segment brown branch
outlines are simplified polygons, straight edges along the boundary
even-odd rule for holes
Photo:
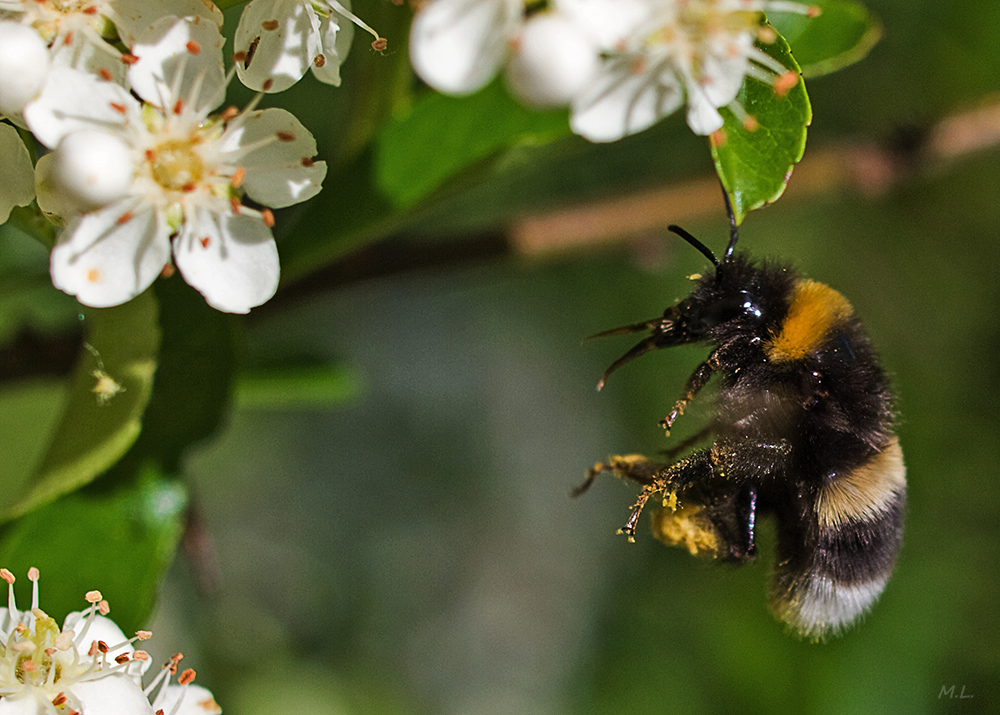
[[[945,118],[927,130],[901,130],[886,141],[879,143],[868,141],[841,142],[808,150],[805,157],[795,169],[782,201],[789,202],[845,189],[871,195],[881,193],[919,171],[935,171],[969,154],[1000,144],[1000,102],[994,102]],[[537,256],[609,244],[648,231],[662,229],[672,223],[681,224],[718,214],[721,209],[718,182],[714,175],[613,197],[606,200],[552,210],[522,219],[510,228],[509,239],[514,250],[525,255]]]

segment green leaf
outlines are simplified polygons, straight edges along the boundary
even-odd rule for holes
[[[82,315],[87,332],[86,339],[90,351],[82,351],[70,384],[65,406],[52,434],[51,441],[37,466],[19,481],[9,473],[4,475],[5,504],[0,519],[10,519],[85,485],[118,461],[140,434],[142,416],[150,396],[160,342],[160,333],[157,321],[158,305],[150,290],[123,305],[105,309],[87,309]],[[18,462],[17,455],[5,454],[6,461]],[[102,383],[108,388],[102,393],[96,391]]]
[[[128,634],[146,625],[163,575],[172,560],[182,531],[187,495],[182,484],[147,468],[141,474],[125,479],[102,479],[87,487],[67,495],[6,525],[0,537],[0,564],[11,570],[20,581],[32,565],[41,571],[41,607],[60,621],[68,612],[85,609],[84,593],[89,590],[99,590],[111,606],[110,616]],[[22,604],[30,601],[30,592],[23,590],[19,595]]]
[[[235,361],[235,317],[209,307],[202,296],[175,274],[172,278],[155,281],[154,290],[161,307],[160,320],[162,343],[153,394],[145,414],[143,431],[128,457],[140,463],[154,459],[168,472],[178,471],[181,454],[187,447],[212,435],[220,424],[229,406]]]
[[[461,171],[509,147],[527,144],[544,144],[570,133],[566,112],[533,112],[510,99],[501,81],[497,80],[481,91],[469,97],[456,98],[430,93],[406,115],[388,125],[377,139],[375,168],[377,184],[399,208],[412,206]]]
[[[745,81],[736,100],[756,123],[756,128],[750,129],[727,108],[720,109],[725,126],[710,138],[711,151],[719,177],[730,198],[737,222],[741,223],[748,212],[774,201],[783,193],[793,167],[803,156],[807,128],[811,121],[811,108],[803,80],[799,77],[797,83],[780,97],[771,86],[749,77]],[[797,71],[798,67],[783,39],[779,36],[775,41],[759,47],[791,71]]]
[[[768,13],[769,22],[787,41],[805,77],[814,77],[830,73],[862,59],[882,36],[881,26],[865,7],[853,0],[816,0],[810,3],[820,9],[820,15],[811,18],[805,15],[795,13],[775,12]]]

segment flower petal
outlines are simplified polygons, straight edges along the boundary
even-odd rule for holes
[[[117,84],[99,79],[93,75],[72,68],[54,67],[40,95],[24,108],[24,120],[38,140],[50,148],[56,147],[63,136],[78,129],[100,126],[107,127],[124,126],[128,121],[141,122],[140,105],[127,90]]]
[[[82,712],[86,715],[153,715],[154,711],[141,687],[124,674],[111,674],[98,679],[74,683],[69,691],[80,703]]]
[[[159,274],[169,259],[169,229],[160,213],[151,209],[137,210],[135,199],[127,199],[71,221],[51,255],[50,270],[54,286],[74,296],[82,303],[94,307],[107,307],[124,303],[146,289]]]
[[[596,43],[609,50],[616,48],[633,34],[654,23],[652,16],[656,8],[647,0],[552,0],[553,10],[570,17],[589,33]]]
[[[147,2],[131,0],[106,0],[110,9],[109,14],[114,23],[119,34],[128,47],[136,42],[139,35],[161,18],[166,16],[203,18],[221,28],[223,21],[223,14],[211,0],[158,0],[154,2]]]
[[[647,128],[661,118],[674,112],[683,103],[684,95],[673,69],[668,65],[649,71],[636,73],[632,67],[632,60],[627,57],[609,60],[595,78],[590,89],[582,94],[572,105],[571,128],[578,134],[594,142],[614,141]]]
[[[209,690],[197,684],[190,684],[185,686],[175,685],[168,685],[162,698],[157,698],[156,707],[172,715],[220,715],[222,710]],[[179,709],[174,709],[180,701]]]
[[[4,696],[0,701],[0,715],[46,715],[46,704],[38,700],[30,691],[25,690],[15,695]]]
[[[199,209],[187,215],[180,233],[174,240],[174,256],[176,265],[187,282],[202,293],[209,304],[221,312],[244,313],[268,300],[276,292],[280,270],[277,249],[270,230],[259,216],[248,214],[216,215],[206,210]]]
[[[707,136],[723,126],[724,120],[714,105],[703,92],[694,91],[689,94],[686,118],[688,125],[695,134]]]
[[[335,13],[331,13],[329,17],[320,18],[319,31],[321,39],[321,55],[317,55],[313,62],[311,67],[313,75],[321,82],[339,87],[341,81],[339,68],[346,58],[349,51],[354,34],[354,24],[350,21]]]
[[[3,167],[3,180],[0,184],[0,223],[5,222],[14,206],[25,206],[35,198],[34,181],[34,170],[27,150],[16,129],[9,125],[0,123],[0,167]]]
[[[88,653],[93,641],[102,641],[111,648],[106,655],[107,661],[113,661],[117,656],[125,654],[131,656],[136,649],[127,641],[125,634],[113,620],[101,615],[95,615],[88,626],[84,625],[90,614],[84,612],[73,612],[67,615],[62,627],[62,631],[73,630],[78,638],[83,634],[83,638],[77,647],[80,658],[85,660],[90,657]],[[135,661],[135,665],[129,668],[130,675],[140,675],[148,669],[152,662],[148,661]],[[82,633],[86,626],[86,634]]]
[[[461,95],[471,93],[486,85],[496,73],[506,55],[509,42],[521,26],[523,5],[521,0],[430,0],[418,11],[412,24],[410,38],[410,58],[415,71],[428,84],[442,92]]]
[[[716,52],[706,55],[703,59],[701,67],[700,82],[708,99],[716,107],[726,106],[735,99],[743,83],[749,62],[749,55],[753,48],[753,36],[748,32],[729,39],[729,43]]]
[[[318,45],[318,18],[311,6],[298,0],[251,0],[242,12],[234,39],[234,46],[238,57],[243,58],[236,62],[237,74],[245,85],[257,91],[279,92],[295,84],[312,64]]]
[[[226,81],[222,53],[224,38],[216,25],[198,18],[163,17],[141,34],[131,51],[139,59],[128,69],[128,78],[134,91],[147,102],[162,108],[172,104],[171,98],[183,98],[199,109],[210,110],[218,106],[224,98]]]
[[[279,108],[270,108],[252,112],[226,136],[222,151],[230,154],[232,163],[243,167],[247,171],[242,185],[250,198],[266,206],[277,208],[288,206],[310,198],[319,192],[327,169],[326,162],[311,160],[316,153],[316,143],[309,131],[289,111]],[[259,142],[259,147],[245,151]]]

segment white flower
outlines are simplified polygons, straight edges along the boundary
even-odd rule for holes
[[[13,588],[14,576],[6,569],[0,569],[0,578],[8,582],[8,608],[0,617],[0,715],[154,715],[154,711],[174,715],[217,715],[222,712],[209,691],[193,684],[194,671],[186,670],[178,679],[179,685],[169,685],[170,677],[176,673],[180,655],[174,656],[146,689],[142,688],[142,676],[150,665],[148,653],[133,648],[133,642],[147,640],[153,634],[139,630],[133,638],[126,638],[120,628],[106,616],[110,607],[97,590],[86,593],[86,599],[90,606],[86,611],[69,613],[60,629],[52,618],[39,608],[38,569],[30,568],[27,576],[32,582],[32,604],[30,610],[22,612],[17,609]]]
[[[68,0],[0,0],[0,18],[12,20],[35,30],[48,46],[54,63],[69,66],[96,74],[122,84],[132,55],[122,53],[116,44],[118,39],[128,48],[158,20],[164,16],[199,17],[221,27],[223,19],[221,11],[209,0]]]
[[[193,40],[211,24],[179,20],[191,35],[171,29],[162,36],[181,48],[172,53],[163,45],[140,57],[130,69],[130,82],[146,101],[142,103],[118,85],[66,68],[55,68],[41,96],[25,108],[25,119],[40,142],[59,151],[72,134],[83,130],[104,132],[125,146],[134,171],[120,198],[78,215],[65,215],[66,205],[47,202],[48,192],[38,192],[42,210],[63,214],[68,223],[50,258],[53,283],[88,306],[104,307],[123,303],[146,289],[172,259],[187,282],[199,290],[215,309],[244,313],[269,299],[276,289],[279,275],[278,253],[271,231],[274,219],[269,209],[256,210],[240,203],[244,194],[263,206],[278,208],[301,202],[318,193],[326,171],[325,162],[314,162],[315,141],[298,120],[284,109],[229,109],[214,117],[210,112],[221,101],[224,85],[207,92],[221,63],[221,52]],[[51,177],[50,162],[39,162]],[[74,181],[70,176],[51,183]],[[175,67],[170,76],[163,67]]]
[[[14,127],[0,122],[0,224],[5,222],[14,206],[25,206],[35,198],[32,163],[26,147]]]
[[[13,592],[14,576],[5,569],[0,569],[0,577],[9,583],[9,606],[2,620],[4,626],[0,644],[0,715],[37,715],[77,711],[85,715],[151,715],[153,711],[141,686],[141,675],[148,663],[146,654],[133,648],[132,642],[148,638],[148,632],[140,632],[132,639],[127,639],[115,623],[101,614],[107,613],[107,604],[96,591],[86,594],[91,607],[86,611],[69,614],[61,630],[54,620],[38,607],[38,569],[29,569],[29,579],[33,582],[32,607],[23,613],[17,610]]]
[[[773,85],[777,93],[787,91],[799,78],[756,46],[755,41],[774,41],[774,31],[763,24],[765,9],[814,15],[815,9],[792,2],[761,0],[622,0],[634,8],[645,7],[606,49],[602,65],[591,86],[572,101],[572,130],[594,141],[612,141],[642,130],[687,103],[687,123],[696,134],[709,135],[724,124],[718,108],[728,106],[751,126],[753,121],[735,101],[745,76]]]
[[[242,13],[234,39],[236,67],[239,78],[247,86],[258,91],[279,92],[298,82],[309,68],[319,81],[336,86],[340,84],[339,68],[348,53],[356,24],[374,36],[373,49],[386,49],[386,40],[350,11],[350,0],[251,0]]]

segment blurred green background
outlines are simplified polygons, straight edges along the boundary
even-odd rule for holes
[[[505,238],[514,222],[528,213],[710,175],[706,142],[689,134],[680,115],[614,146],[593,146],[574,138],[506,153],[502,162],[460,176],[409,215],[350,235],[336,250],[347,255],[375,236],[381,241],[315,275],[307,275],[307,236],[331,225],[364,225],[380,200],[351,204],[343,185],[369,181],[378,157],[351,147],[331,98],[359,92],[387,66],[358,40],[338,90],[305,80],[274,102],[292,108],[317,135],[322,154],[347,157],[312,206],[279,222],[279,247],[291,263],[284,292],[238,324],[244,378],[222,430],[184,460],[193,514],[183,553],[169,573],[152,627],[163,655],[181,649],[228,713],[630,713],[873,713],[1000,712],[1000,524],[998,502],[1000,152],[993,146],[946,161],[925,151],[932,126],[949,116],[1000,100],[1000,4],[987,0],[957,4],[884,0],[866,3],[883,22],[886,36],[859,65],[807,83],[815,112],[805,157],[845,147],[871,157],[878,172],[798,189],[794,173],[786,197],[745,220],[740,247],[757,255],[781,258],[844,293],[864,320],[895,380],[910,490],[905,543],[894,577],[871,615],[840,639],[816,646],[787,636],[765,607],[771,553],[766,526],[759,563],[738,569],[702,562],[653,540],[644,524],[635,545],[615,534],[634,499],[634,488],[607,478],[578,500],[567,497],[590,465],[612,453],[654,451],[669,446],[657,425],[705,350],[659,351],[617,372],[601,394],[593,389],[603,369],[632,343],[627,338],[581,343],[591,333],[653,317],[688,291],[688,275],[705,269],[704,258],[661,228],[554,255],[521,256]],[[335,379],[277,405],[265,371],[276,358],[335,366]],[[7,381],[0,404],[6,424],[44,424],[52,390]],[[406,28],[392,3],[358,0],[354,8],[404,53],[387,27]],[[720,252],[727,227],[720,197],[716,213],[684,222],[689,231]],[[45,267],[44,252],[12,248],[7,265]],[[73,307],[42,291],[26,313],[51,300],[70,313]]]

